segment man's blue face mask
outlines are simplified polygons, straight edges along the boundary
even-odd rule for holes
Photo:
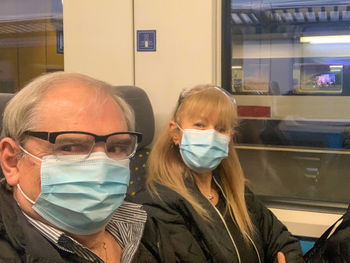
[[[182,129],[179,127],[183,132],[180,148],[180,152],[184,162],[190,169],[198,173],[203,173],[208,172],[213,170],[220,164],[222,160],[228,156],[228,144],[230,140],[229,136],[224,135],[212,129],[205,130],[189,129]]]
[[[58,159],[54,156],[50,155],[46,156],[41,159],[31,154],[21,147],[24,152],[34,158],[42,161],[41,170],[41,193],[35,201],[26,196],[18,184],[18,188],[24,197],[33,204],[33,209],[41,216],[49,222],[61,229],[70,233],[78,235],[86,235],[96,233],[106,225],[117,209],[122,203],[125,197],[130,178],[129,163],[129,159],[121,160],[115,160],[108,158],[104,152],[97,152],[91,153],[87,159],[80,161],[74,161],[76,156],[72,155],[62,156]]]

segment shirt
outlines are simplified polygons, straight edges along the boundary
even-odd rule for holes
[[[143,233],[144,225],[148,216],[145,211],[141,209],[141,205],[136,204],[124,201],[118,208],[106,226],[106,230],[111,234],[112,234],[123,250],[121,261],[123,263],[130,263],[139,245]],[[63,232],[57,229],[31,217],[23,212],[23,213],[30,223],[45,237],[54,244],[57,248],[76,255],[92,262],[104,263],[101,259],[91,251],[80,243]]]

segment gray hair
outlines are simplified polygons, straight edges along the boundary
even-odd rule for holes
[[[28,130],[33,130],[37,124],[37,120],[41,111],[38,107],[43,97],[53,88],[65,83],[76,81],[95,91],[97,95],[104,94],[108,97],[111,96],[123,111],[129,131],[134,131],[135,127],[135,118],[132,108],[126,103],[124,99],[117,95],[110,84],[103,82],[82,74],[76,73],[56,72],[43,75],[36,78],[29,83],[12,98],[6,107],[4,112],[3,119],[2,132],[1,136],[6,137],[10,137],[20,144],[24,144],[24,132]]]

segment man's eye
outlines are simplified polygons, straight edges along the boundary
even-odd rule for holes
[[[85,154],[89,152],[90,151],[90,147],[88,145],[82,144],[78,144],[71,143],[67,144],[64,144],[56,145],[55,150],[56,153],[61,154],[68,154],[72,153],[77,154]]]
[[[74,145],[62,145],[56,150],[67,152],[72,152],[74,147]]]
[[[111,145],[108,145],[107,151],[110,153],[117,155],[128,155],[130,150],[130,144],[115,144]]]

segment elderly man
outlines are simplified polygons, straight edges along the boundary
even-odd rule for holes
[[[4,113],[2,139],[0,143],[0,151],[1,167],[6,180],[2,180],[0,191],[0,262],[131,262],[139,244],[147,214],[138,205],[124,201],[129,179],[129,159],[134,154],[141,135],[132,131],[134,126],[133,115],[128,105],[119,97],[114,96],[111,87],[105,83],[80,74],[59,72],[41,76],[24,87],[8,104]]]

